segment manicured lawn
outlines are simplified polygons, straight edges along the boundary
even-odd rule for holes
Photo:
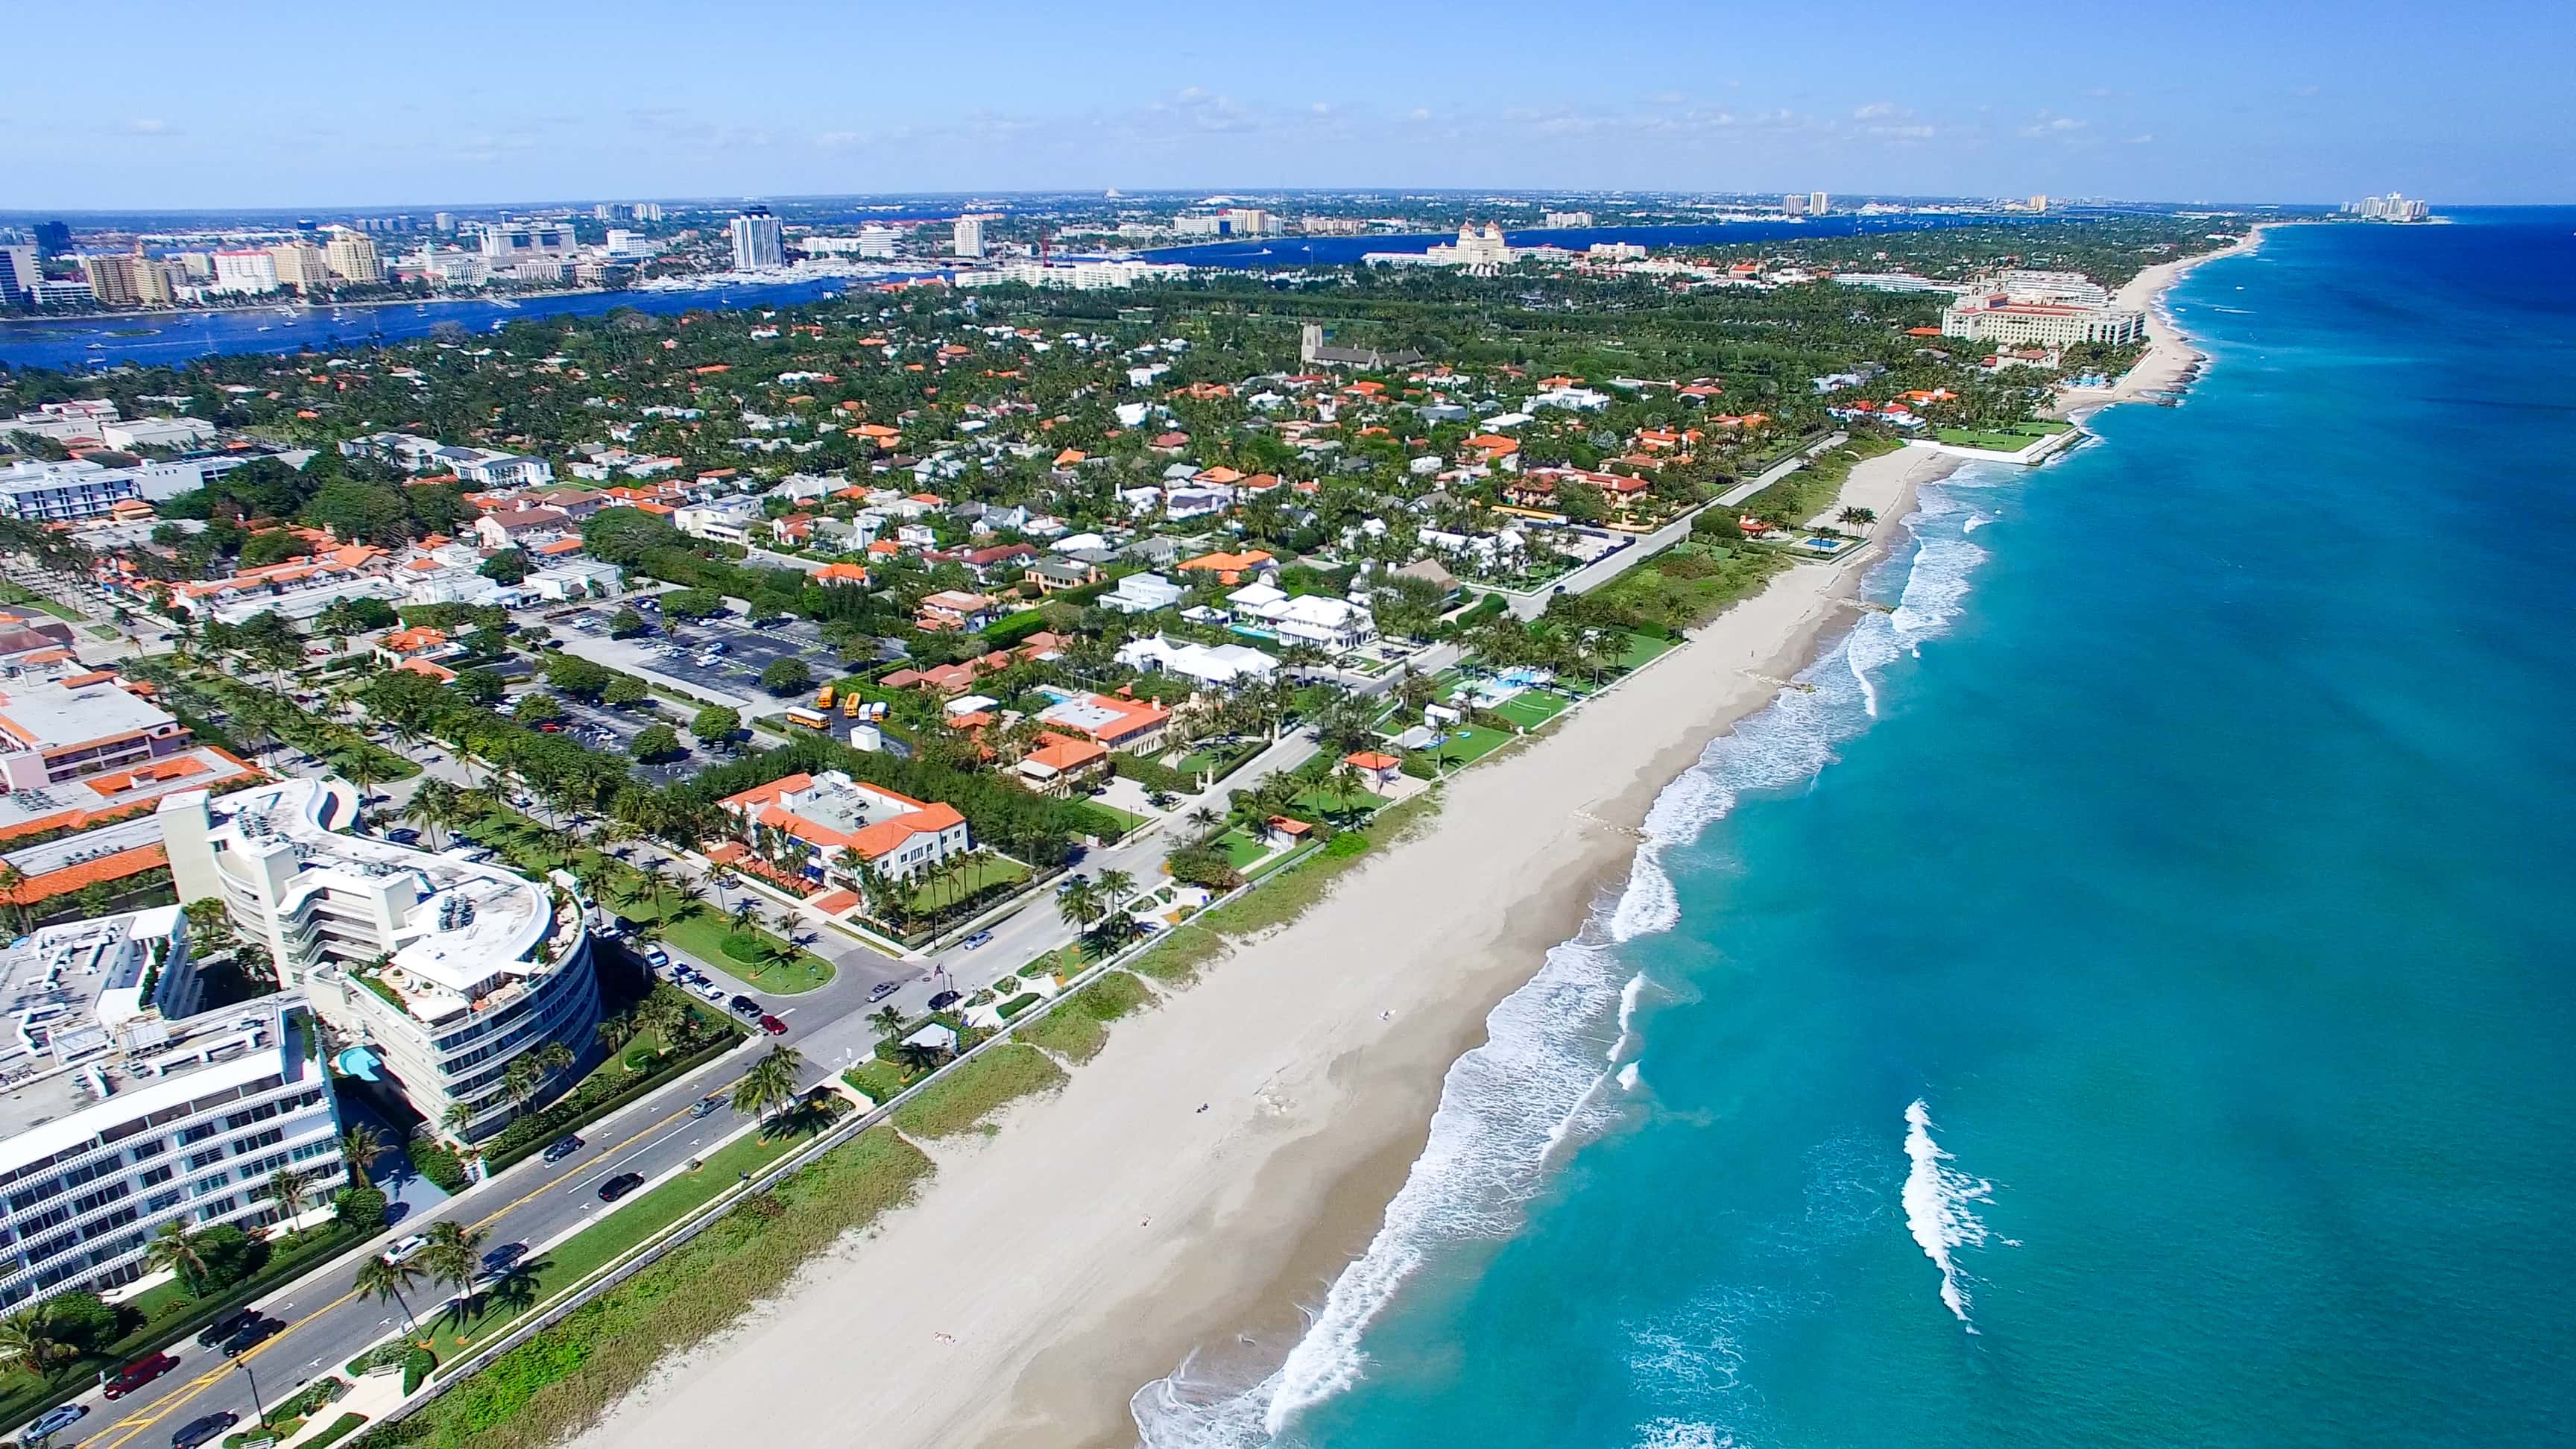
[[[1568,708],[1571,702],[1556,694],[1535,690],[1527,690],[1495,706],[1494,712],[1525,728],[1534,728]]]
[[[1676,647],[1679,641],[1671,638],[1662,638],[1630,630],[1627,645],[1622,651],[1616,665],[1621,670],[1632,670],[1658,657]]]
[[[1438,761],[1444,761],[1450,769],[1479,759],[1510,742],[1512,736],[1478,725],[1460,725],[1449,729],[1450,738],[1445,747],[1435,746],[1425,751]]]
[[[913,897],[915,911],[925,913],[991,887],[1013,885],[1027,879],[1030,873],[1026,867],[1015,861],[985,855],[969,856],[961,866],[924,881]]]
[[[1265,847],[1257,843],[1240,827],[1227,829],[1215,842],[1227,851],[1230,866],[1239,872],[1247,868],[1265,853]]]
[[[1122,837],[1146,823],[1147,818],[1102,804],[1094,799],[1074,802],[1074,812],[1084,819],[1086,833],[1106,838]]]
[[[564,1288],[601,1267],[737,1183],[744,1172],[756,1173],[805,1140],[795,1132],[772,1136],[754,1132],[715,1150],[698,1170],[666,1181],[625,1203],[573,1237],[531,1258],[524,1272],[491,1293],[461,1325],[452,1309],[421,1320],[443,1365],[463,1358],[471,1348]]]
[[[14,583],[0,583],[0,604],[31,607],[56,618],[73,623],[87,623],[87,616],[75,610],[33,593]]]
[[[1313,812],[1331,820],[1373,812],[1390,803],[1386,798],[1367,791],[1344,793],[1318,787],[1309,789],[1296,796],[1297,809]]]
[[[762,990],[778,994],[793,994],[816,989],[832,980],[836,970],[830,962],[804,949],[783,960],[772,953],[783,944],[777,936],[756,926],[736,932],[729,917],[708,906],[699,914],[663,915],[651,910],[649,901],[637,901],[620,909],[634,919],[662,919],[664,940]],[[674,907],[680,905],[676,898],[665,895]]]

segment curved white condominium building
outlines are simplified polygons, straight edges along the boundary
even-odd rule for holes
[[[520,1054],[559,1041],[584,1063],[595,1055],[600,1006],[583,913],[569,891],[492,867],[343,831],[359,814],[355,789],[340,780],[293,779],[211,800],[202,792],[170,797],[158,812],[180,899],[221,897],[241,933],[268,946],[285,985],[301,990],[325,1022],[370,1050],[417,1112],[470,1141],[487,1137],[507,1123],[514,1108],[502,1091],[503,1073]],[[459,1127],[445,1120],[458,1102],[472,1113]]]

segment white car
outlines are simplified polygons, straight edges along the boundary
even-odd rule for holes
[[[423,1234],[412,1234],[399,1239],[383,1252],[382,1257],[389,1264],[401,1264],[416,1254],[428,1245],[429,1239]]]
[[[710,981],[696,988],[697,994],[711,1003],[721,1006],[727,1003],[729,994],[723,987]]]

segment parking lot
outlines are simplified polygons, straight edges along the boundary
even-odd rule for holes
[[[618,709],[595,704],[543,688],[513,693],[546,692],[561,706],[560,731],[586,746],[631,751],[635,737],[652,724],[664,722],[680,733],[683,747],[691,743],[686,733],[691,713],[667,699]],[[636,778],[658,785],[684,779],[707,762],[701,757],[693,754],[635,767]]]
[[[837,658],[821,641],[817,625],[801,618],[774,621],[757,628],[738,616],[726,616],[682,624],[675,641],[652,611],[639,609],[656,627],[651,635],[618,640],[607,637],[607,622],[620,605],[611,604],[588,611],[598,625],[584,630],[577,620],[562,626],[569,651],[615,668],[648,671],[726,696],[750,713],[775,713],[797,700],[772,696],[758,684],[763,670],[779,659],[803,661],[819,681],[840,672]]]

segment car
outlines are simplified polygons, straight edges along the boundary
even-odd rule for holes
[[[748,1019],[757,1017],[765,1011],[760,1002],[746,994],[737,993],[730,998],[728,1004],[731,1011]]]
[[[427,1246],[429,1240],[424,1234],[410,1234],[391,1244],[381,1255],[388,1264],[401,1264]]]
[[[111,1400],[119,1398],[152,1381],[181,1362],[176,1356],[166,1352],[158,1352],[148,1357],[128,1364],[119,1373],[103,1386],[104,1397]]]
[[[694,987],[696,994],[712,1004],[723,1005],[726,999],[726,992],[722,986],[711,982],[703,982]]]
[[[51,1410],[29,1423],[20,1433],[20,1444],[34,1444],[49,1437],[81,1419],[88,1412],[86,1406],[76,1403],[66,1403]]]
[[[765,1033],[772,1035],[783,1035],[788,1029],[787,1024],[776,1015],[763,1013],[758,1020],[758,1024]]]
[[[420,831],[405,827],[386,832],[386,839],[393,842],[407,845],[416,843],[421,839]]]
[[[553,721],[546,721],[539,725],[540,733],[558,734],[563,732],[563,727],[560,723]]]
[[[630,1171],[613,1177],[602,1183],[597,1190],[598,1198],[605,1203],[614,1203],[644,1184],[645,1179],[642,1174]]]
[[[715,1094],[703,1098],[694,1103],[689,1110],[690,1117],[694,1120],[702,1119],[728,1106],[730,1101],[724,1094]]]
[[[931,997],[927,1004],[927,1009],[934,1012],[946,1009],[961,999],[961,994],[953,990],[939,992]]]
[[[978,930],[963,938],[959,943],[962,949],[970,951],[978,949],[991,943],[994,938],[990,930]]]
[[[220,1411],[191,1421],[174,1432],[170,1442],[174,1449],[197,1449],[220,1438],[239,1421],[239,1414],[229,1411]]]
[[[223,1315],[207,1325],[197,1336],[198,1347],[210,1349],[222,1343],[245,1326],[261,1317],[260,1309],[244,1308]]]
[[[716,641],[708,644],[705,649],[706,654],[721,655],[727,652],[728,645],[721,641]]]
[[[882,1000],[898,991],[902,983],[892,981],[884,981],[871,988],[868,994],[868,1000],[872,1003]]]
[[[480,1261],[488,1272],[498,1273],[505,1272],[524,1258],[530,1250],[529,1246],[524,1240],[501,1245],[486,1252]]]
[[[243,1328],[223,1344],[223,1355],[228,1358],[235,1358],[249,1351],[284,1329],[286,1325],[280,1320],[261,1318]]]
[[[566,1135],[548,1146],[542,1154],[543,1160],[550,1164],[562,1161],[580,1151],[584,1145],[584,1140],[577,1135]]]
[[[671,959],[666,950],[657,944],[651,944],[646,946],[642,953],[644,959],[656,966],[669,965]]]

